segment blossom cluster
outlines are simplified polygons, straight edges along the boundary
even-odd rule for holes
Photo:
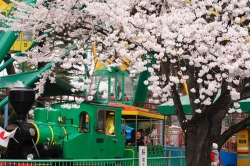
[[[250,48],[249,25],[246,20],[250,20],[249,0],[233,0],[229,1],[223,0],[193,0],[189,1],[181,0],[108,0],[104,1],[96,0],[70,0],[46,2],[38,0],[36,4],[27,5],[23,2],[15,2],[17,9],[12,18],[6,18],[12,30],[18,30],[22,31],[29,30],[36,34],[50,32],[42,37],[34,35],[36,41],[44,40],[44,44],[40,51],[31,50],[26,52],[27,57],[19,58],[20,62],[25,61],[55,61],[61,64],[62,68],[69,69],[77,63],[91,68],[93,58],[87,59],[79,54],[80,50],[86,53],[86,47],[95,44],[98,59],[103,62],[112,57],[116,59],[114,63],[119,64],[126,60],[132,65],[128,69],[133,76],[148,69],[151,75],[144,83],[148,85],[148,89],[153,93],[151,102],[158,103],[167,102],[175,85],[184,84],[191,78],[196,81],[188,86],[190,93],[201,93],[198,98],[193,101],[201,106],[195,112],[201,113],[203,107],[213,103],[212,96],[216,95],[222,85],[226,84],[232,99],[237,104],[243,86],[241,81],[250,76]],[[169,72],[162,74],[162,64],[168,64]],[[85,75],[85,68],[81,72],[77,70],[76,74]],[[63,48],[59,47],[61,41],[65,44]],[[65,59],[60,57],[67,52]],[[67,51],[74,44],[74,49]],[[42,86],[38,86],[39,91],[42,91]],[[191,68],[195,72],[188,72]],[[85,89],[79,87],[75,89]]]

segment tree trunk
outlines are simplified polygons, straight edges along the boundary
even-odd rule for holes
[[[171,126],[172,124],[172,116],[170,115],[168,115],[166,119],[166,125]]]
[[[10,65],[6,67],[6,71],[8,75],[15,74],[16,73],[15,70],[13,63],[10,64]],[[7,53],[5,59],[4,57],[4,62],[6,62],[11,58],[11,54],[8,53],[8,55]]]
[[[40,97],[37,98],[37,102],[36,106],[39,107],[44,108],[45,106],[45,102],[44,98]],[[39,62],[38,65],[38,69],[40,69],[46,65],[46,63],[44,62]]]
[[[211,141],[211,133],[209,128],[209,122],[204,121],[202,124],[193,123],[189,121],[186,123],[188,123],[186,128],[185,139],[186,158],[186,162],[187,166],[210,166],[211,164],[210,158],[211,146],[208,146],[212,144]]]

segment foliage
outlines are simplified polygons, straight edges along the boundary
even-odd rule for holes
[[[70,82],[72,75],[69,71],[62,68],[58,65],[56,63],[55,69],[54,67],[54,71],[52,75],[53,75],[62,80],[66,82],[67,83],[72,83]],[[36,70],[37,66],[38,65],[34,65],[28,62],[24,62],[20,64],[19,63],[15,64],[15,68],[20,72],[25,72],[29,71]]]
[[[131,1],[125,0],[112,0],[103,2],[98,0],[72,1],[66,0],[64,1],[39,1],[31,6],[16,2],[17,11],[13,15],[15,20],[4,18],[10,22],[11,30],[31,30],[35,32],[46,32],[41,36],[35,36],[35,40],[39,42],[45,38],[44,45],[40,47],[38,52],[34,49],[27,52],[27,57],[15,58],[20,62],[28,61],[32,63],[53,61],[58,63],[62,68],[71,70],[74,75],[82,76],[90,70],[92,65],[92,60],[81,55],[87,54],[86,47],[92,44],[96,45],[97,57],[101,62],[112,57],[117,65],[128,60],[130,65],[128,69],[131,75],[147,70],[152,74],[144,83],[149,85],[148,89],[152,92],[153,96],[150,102],[173,104],[180,124],[185,133],[187,157],[187,165],[210,165],[209,155],[212,143],[217,142],[220,148],[231,135],[243,129],[250,124],[250,117],[232,126],[221,135],[221,122],[227,113],[241,113],[239,101],[250,97],[250,88],[248,84],[250,76],[249,10],[249,0],[235,0],[231,1],[217,0],[135,0]],[[187,82],[193,117],[188,121],[182,107],[177,84]],[[157,62],[151,66],[147,66],[153,58]],[[77,64],[88,68],[71,68]],[[59,47],[58,44],[63,42],[68,47]],[[173,103],[169,101],[169,97],[173,99]],[[219,92],[219,98],[214,98]],[[84,80],[87,84],[90,80]]]

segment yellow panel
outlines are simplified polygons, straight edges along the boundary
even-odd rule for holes
[[[14,48],[12,49],[10,50],[12,51],[20,51],[21,49],[21,41],[15,41],[11,48]]]
[[[19,52],[21,51],[25,51],[29,49],[29,48],[32,44],[32,42],[33,42],[31,37],[33,36],[27,38],[27,36],[24,36],[24,34],[22,31],[19,36],[12,46],[10,50],[11,51]],[[26,41],[23,40],[25,39]],[[27,41],[30,40],[32,41]]]
[[[0,8],[2,8],[6,6],[7,4],[2,0],[0,0]]]
[[[237,165],[242,166],[248,166],[248,159],[249,151],[248,142],[249,144],[248,137],[248,129],[245,129],[237,133]]]
[[[98,60],[96,52],[96,47],[93,43],[92,47],[92,51],[94,58],[95,71],[96,69],[100,69],[104,67],[103,66],[102,63]]]
[[[247,148],[248,150],[248,129],[245,129],[237,133],[237,149],[244,148],[242,149]]]
[[[7,4],[3,1],[0,0],[0,12],[5,15],[7,12],[8,14],[8,11],[12,8],[13,4],[14,3]]]
[[[239,159],[238,157],[237,161],[237,165],[240,166],[248,166],[248,159]]]
[[[29,49],[30,45],[31,47],[32,42],[30,42],[22,41],[21,44],[20,48],[21,50],[19,51],[27,51],[25,50]]]
[[[21,49],[21,45],[22,37],[23,33],[21,32],[16,40],[12,46],[10,50],[11,51],[20,51]]]

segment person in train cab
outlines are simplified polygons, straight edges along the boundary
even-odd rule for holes
[[[220,155],[218,149],[218,144],[217,143],[213,143],[212,146],[212,150],[210,154],[211,160],[211,166],[222,166],[222,161],[221,163]]]
[[[121,86],[118,86],[118,100],[121,101],[122,99],[122,91]]]
[[[112,133],[113,135],[115,131],[114,122],[114,116],[109,113],[111,112],[107,112],[106,115],[106,120],[105,125],[106,125],[105,129],[105,133],[107,137],[111,135]]]
[[[142,137],[141,132],[138,130],[136,133],[136,140],[134,137],[132,140],[132,134],[131,135],[131,141],[128,142],[128,146],[144,146],[145,145],[143,140]],[[132,133],[132,130],[131,132]]]
[[[146,143],[146,138],[145,133],[143,129],[142,129],[137,130],[141,133],[141,138],[143,141],[145,145]]]
[[[110,95],[110,101],[114,101],[115,99],[114,94],[112,92]]]
[[[139,148],[139,146],[144,146],[145,144],[144,145],[144,140],[142,138],[141,132],[138,130],[136,133],[136,141],[131,145],[133,146],[137,146],[137,151]]]
[[[135,129],[131,130],[130,137],[131,135],[131,138],[127,140],[125,145],[127,146],[131,146],[135,141],[136,139],[135,134],[135,130],[133,130]]]

